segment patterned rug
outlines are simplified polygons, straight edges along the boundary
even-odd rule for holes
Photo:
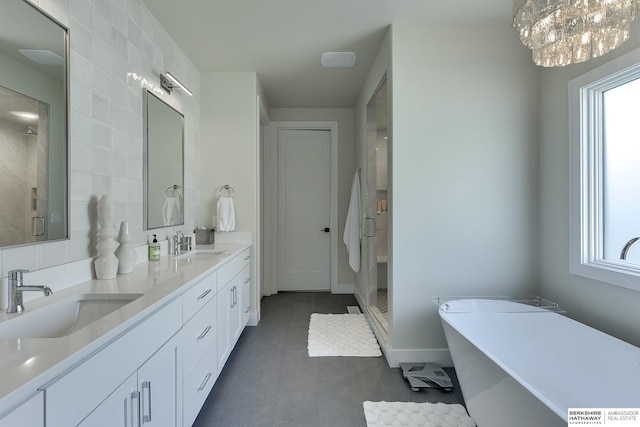
[[[308,352],[310,357],[337,356],[372,357],[382,356],[380,348],[364,314],[324,314],[312,313],[310,320],[308,338]]]
[[[367,427],[393,427],[397,426],[418,427],[475,427],[476,425],[472,418],[469,417],[464,406],[458,404],[399,402],[376,402],[364,401],[363,406]]]

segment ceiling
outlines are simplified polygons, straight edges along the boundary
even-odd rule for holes
[[[390,24],[394,22],[455,22],[458,26],[470,21],[492,22],[498,25],[511,25],[511,0],[252,0],[142,0],[200,71],[251,71],[256,72],[270,107],[311,108],[334,107],[353,107],[358,93]],[[326,51],[354,51],[358,57],[354,68],[325,69],[320,66],[320,55]]]

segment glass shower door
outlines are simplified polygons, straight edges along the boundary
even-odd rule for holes
[[[363,227],[363,234],[365,238],[365,246],[366,268],[369,294],[368,309],[369,313],[384,334],[388,333],[389,306],[388,302],[390,294],[388,287],[387,272],[389,239],[388,214],[390,208],[389,201],[387,156],[388,158],[388,127],[387,86],[386,75],[367,106],[367,143],[365,205],[365,219]]]

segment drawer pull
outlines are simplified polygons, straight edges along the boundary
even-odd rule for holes
[[[197,300],[200,300],[206,297],[211,291],[211,289],[209,288],[205,290],[201,295],[197,297]]]
[[[140,412],[140,403],[139,405],[140,397],[140,392],[136,391],[131,393],[130,405],[131,403],[131,425],[134,427],[138,427],[141,425]]]
[[[251,278],[250,277],[248,278],[244,281],[245,284],[250,282]]]
[[[204,338],[208,333],[211,329],[211,326],[207,326],[203,331],[197,338],[197,340],[200,340]]]
[[[251,256],[249,255],[244,258],[245,261],[250,259]]]
[[[151,412],[151,381],[143,381],[142,384],[142,396],[141,400],[142,412],[142,419],[143,423],[147,423],[152,421]],[[147,390],[146,396],[145,400],[145,390]],[[148,411],[148,415],[146,414]]]
[[[208,382],[212,374],[208,372],[200,386],[198,387],[197,391],[199,392],[203,390]]]

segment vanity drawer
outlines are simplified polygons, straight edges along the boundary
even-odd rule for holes
[[[217,291],[217,273],[213,272],[208,276],[204,278],[190,289],[184,293],[182,298],[183,304],[183,323],[186,323],[191,317],[214,297]]]
[[[213,344],[198,362],[193,371],[187,378],[183,385],[183,426],[191,426],[195,420],[206,399],[210,392],[217,378],[217,355],[216,346]]]
[[[215,347],[217,340],[216,305],[216,301],[210,301],[187,322],[184,326],[182,332],[183,364],[183,375],[185,379],[191,372],[198,361],[202,356],[212,345]]]
[[[222,267],[218,271],[218,292],[222,290],[229,282],[232,279],[247,265],[249,264],[251,256],[251,250],[252,249],[248,248],[242,252],[235,257],[228,263]]]

